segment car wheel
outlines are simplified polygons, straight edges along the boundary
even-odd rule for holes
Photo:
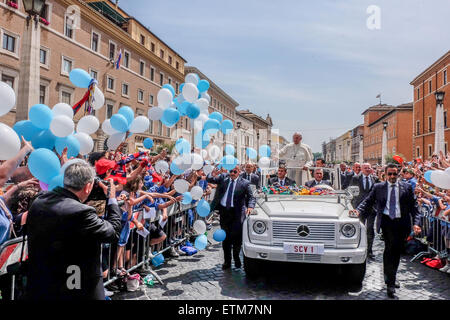
[[[346,268],[345,273],[346,271],[346,277],[347,281],[354,285],[361,285],[364,279],[366,270],[366,262],[365,262],[361,264],[359,264],[347,265]]]
[[[257,259],[249,258],[244,255],[244,268],[246,275],[249,279],[254,279],[258,277],[260,273],[261,263],[261,261],[256,261],[258,260]],[[259,262],[259,269],[258,266],[258,262]]]

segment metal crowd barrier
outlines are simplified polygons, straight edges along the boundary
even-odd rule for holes
[[[450,221],[445,219],[445,217],[436,216],[436,210],[435,206],[431,212],[422,211],[421,219],[422,225],[422,232],[420,236],[416,236],[415,238],[427,246],[427,251],[423,251],[415,255],[410,261],[412,262],[419,259],[424,256],[431,255],[438,255],[442,258],[448,257],[447,249],[446,244],[446,239],[450,239]]]

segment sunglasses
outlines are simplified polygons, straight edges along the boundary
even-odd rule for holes
[[[398,176],[398,173],[395,173],[391,172],[386,174],[389,176]]]
[[[231,170],[230,173],[238,173],[238,170]]]

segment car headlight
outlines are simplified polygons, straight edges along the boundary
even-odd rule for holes
[[[265,222],[261,221],[255,221],[253,224],[253,231],[258,234],[263,234],[266,230],[266,226]]]
[[[344,224],[341,228],[341,232],[345,237],[349,238],[353,237],[356,233],[356,229],[354,225],[352,224]]]

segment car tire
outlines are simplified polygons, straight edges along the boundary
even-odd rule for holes
[[[344,266],[346,267],[345,271],[345,275],[346,279],[350,284],[355,285],[361,285],[364,279],[366,271],[366,261],[363,262],[365,263],[359,264],[355,264]]]
[[[258,261],[257,259],[249,258],[244,255],[244,268],[247,278],[251,279],[255,279],[256,278],[260,275],[261,265],[261,261],[259,261],[259,268],[258,265]]]

